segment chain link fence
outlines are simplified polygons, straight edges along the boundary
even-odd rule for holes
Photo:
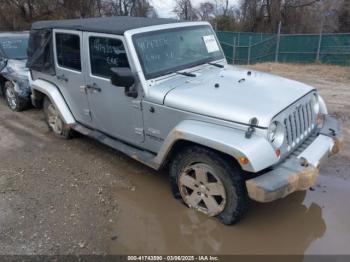
[[[252,33],[222,32],[217,32],[217,35],[227,59],[229,63],[240,64],[251,64],[263,62],[310,63],[319,62],[324,63],[341,65],[346,66],[350,66],[350,33],[344,34],[274,34]]]

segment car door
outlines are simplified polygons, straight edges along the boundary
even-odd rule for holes
[[[83,50],[82,31],[66,30],[60,30],[56,29],[53,31],[55,66],[56,72],[55,83],[59,88],[72,113],[77,121],[86,125],[91,125],[91,115],[88,102],[87,94],[79,87],[84,86],[85,82],[83,65],[83,58],[84,60]]]
[[[130,97],[125,94],[125,88],[112,85],[110,80],[112,67],[129,67],[129,63],[126,50],[123,36],[95,33],[90,33],[84,32],[84,42],[88,50],[88,61],[89,73],[86,78],[86,82],[88,89],[90,107],[95,125],[99,130],[113,137],[135,144],[143,142],[144,138],[143,127],[143,123],[140,98],[134,98]]]

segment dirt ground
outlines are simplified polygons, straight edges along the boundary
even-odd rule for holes
[[[350,196],[350,150],[349,146],[350,100],[350,68],[314,65],[310,66],[271,64],[261,64],[251,68],[275,73],[314,85],[325,99],[329,107],[329,111],[342,121],[346,144],[341,154],[328,160],[322,169],[317,185],[307,192],[298,192],[284,199],[268,204],[252,203],[244,220],[236,226],[229,227],[185,207],[179,202],[173,199],[165,172],[158,173],[123,155],[86,137],[81,136],[68,141],[59,140],[47,129],[41,110],[33,109],[20,113],[11,112],[6,106],[4,100],[0,98],[0,254],[180,254],[350,254],[350,207],[348,203]]]

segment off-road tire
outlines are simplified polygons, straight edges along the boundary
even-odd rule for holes
[[[58,131],[50,125],[49,119],[50,115],[49,114],[49,109],[51,106],[56,110],[57,110],[55,106],[50,100],[48,97],[45,97],[44,99],[43,106],[43,110],[46,122],[50,130],[58,137],[64,139],[69,139],[73,137],[73,135],[74,131],[68,126],[67,126],[59,115],[57,116],[57,120],[62,122],[62,128]]]
[[[177,153],[176,155],[170,163],[170,181],[173,194],[176,199],[182,199],[178,184],[179,177],[182,171],[188,166],[195,163],[203,163],[212,167],[217,172],[216,174],[220,177],[225,189],[227,198],[226,201],[226,205],[222,212],[215,216],[224,224],[229,225],[237,223],[243,216],[247,208],[248,202],[247,192],[244,180],[242,176],[242,171],[239,165],[234,161],[213,150],[199,146],[191,146],[185,148]]]
[[[5,99],[10,109],[14,111],[19,112],[24,110],[28,108],[30,103],[29,104],[29,99],[27,98],[20,97],[16,91],[15,91],[13,83],[10,81],[6,81],[3,90]],[[11,104],[10,100],[12,99],[15,99],[15,104]],[[12,95],[12,97],[8,97],[9,91]]]

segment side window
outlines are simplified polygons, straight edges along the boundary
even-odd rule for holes
[[[58,65],[65,68],[72,69],[77,71],[81,71],[81,67],[80,46],[80,38],[79,36],[74,34],[60,33],[56,33],[56,49]]]
[[[90,37],[89,40],[90,60],[91,68],[91,73],[94,75],[107,78],[110,78],[111,74],[111,67],[129,67],[129,64],[127,58],[125,49],[122,41],[118,39],[107,38],[103,37]]]

